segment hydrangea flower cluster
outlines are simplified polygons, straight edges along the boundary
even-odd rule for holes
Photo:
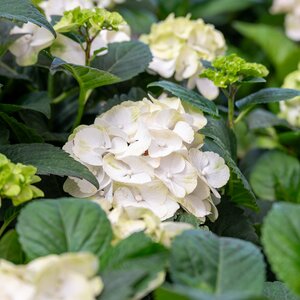
[[[95,300],[102,290],[103,284],[100,277],[95,276],[98,270],[98,260],[94,255],[86,253],[66,253],[68,254],[46,256],[34,260],[27,265],[19,265],[17,266],[12,263],[5,260],[0,260],[0,299],[29,300],[72,300]]]
[[[151,101],[147,98],[137,102],[127,101],[114,107],[96,118],[94,124],[88,126],[84,125],[78,127],[69,138],[63,149],[74,158],[89,168],[99,181],[99,190],[85,180],[69,177],[64,184],[64,190],[73,196],[94,199],[107,211],[113,208],[130,206],[149,209],[161,220],[165,220],[173,216],[180,206],[203,221],[208,217],[214,221],[217,216],[217,211],[211,195],[211,191],[216,199],[221,197],[217,189],[223,187],[229,179],[229,169],[222,158],[217,153],[200,151],[205,137],[197,132],[206,125],[207,121],[202,112],[189,107],[184,107],[179,98],[166,98],[158,100],[151,97]]]
[[[271,8],[271,12],[275,14],[280,13],[286,13],[285,20],[285,27],[286,35],[291,39],[296,41],[300,41],[300,1],[298,0],[273,0],[273,4]]]
[[[220,56],[213,60],[211,66],[203,71],[200,77],[209,79],[214,82],[215,85],[222,88],[226,88],[230,85],[237,82],[241,81],[247,78],[263,77],[268,76],[269,72],[265,66],[261,64],[255,63],[250,63],[239,57],[235,53],[227,56]]]
[[[40,181],[40,177],[35,174],[37,170],[35,167],[29,165],[17,164],[12,163],[7,157],[0,153],[0,205],[2,198],[7,198],[12,200],[14,206],[16,206],[31,199],[44,196],[43,192],[38,188],[32,185]]]
[[[299,96],[287,101],[281,101],[280,104],[280,112],[279,116],[285,119],[292,125],[298,127],[300,127],[300,96]],[[298,66],[298,70],[295,71],[291,73],[285,78],[283,86],[284,88],[288,88],[300,90],[300,63]]]
[[[165,78],[169,78],[175,75],[175,80],[180,81],[187,80],[187,87],[191,89],[197,87],[200,93],[209,99],[215,99],[218,95],[218,88],[214,86],[212,82],[204,78],[198,78],[204,68],[200,60],[212,61],[216,56],[224,54],[226,47],[224,36],[221,32],[215,29],[213,25],[205,24],[202,19],[194,20],[190,20],[190,16],[175,18],[172,13],[165,21],[152,25],[150,34],[141,36],[140,40],[149,45],[153,55],[153,60],[150,64],[149,69]]]

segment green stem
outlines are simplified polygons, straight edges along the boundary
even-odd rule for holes
[[[79,127],[84,111],[85,105],[92,91],[93,90],[88,90],[88,91],[81,89],[80,88],[79,101],[79,105],[76,118],[73,125],[73,131],[78,125]]]
[[[48,95],[50,99],[53,99],[55,94],[55,87],[54,89],[55,84],[54,79],[54,75],[52,75],[49,71],[48,78],[47,86],[48,88]]]
[[[234,109],[235,101],[235,96],[237,92],[238,88],[237,86],[233,85],[232,84],[229,88],[228,99],[228,122],[229,128],[233,130],[234,128],[234,121],[235,107]]]
[[[64,92],[57,97],[52,100],[52,104],[57,104],[65,100],[66,99],[75,95],[78,93],[79,89],[80,88],[77,87],[73,88],[68,91]]]

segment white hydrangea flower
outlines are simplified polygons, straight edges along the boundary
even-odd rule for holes
[[[51,255],[39,258],[34,260],[27,265],[16,266],[4,260],[0,260],[0,284],[1,286],[0,291],[1,299],[26,300],[55,300],[59,299],[64,300],[94,300],[101,292],[103,288],[103,284],[100,277],[95,276],[98,270],[98,260],[94,255],[86,253],[68,253],[60,255]]]
[[[174,198],[163,184],[159,182],[153,182],[147,185],[141,185],[133,187],[125,186],[117,188],[114,194],[114,204],[117,208],[118,206],[125,207],[131,206],[134,207],[141,207],[149,209],[151,211],[162,220],[172,217],[179,208],[179,205]]]
[[[286,35],[291,39],[295,41],[300,41],[300,1],[298,0],[273,0],[273,3],[271,9],[270,8],[271,13],[277,14],[280,13],[286,13],[285,20],[285,27]]]
[[[214,204],[211,199],[211,191],[219,197],[217,189],[225,185],[229,178],[229,170],[223,159],[213,152],[202,152],[201,148],[203,144],[204,136],[196,132],[205,126],[207,121],[202,112],[181,103],[178,98],[162,96],[160,100],[151,97],[138,102],[126,101],[97,117],[93,125],[85,126],[80,126],[72,133],[63,149],[75,159],[85,165],[97,178],[99,185],[98,189],[85,180],[69,177],[64,185],[64,190],[74,196],[91,199],[99,203],[106,211],[130,207],[149,210],[161,220],[170,219],[180,207],[190,212],[204,222],[206,216],[213,220],[217,217],[217,212]],[[141,226],[135,222],[136,227]]]
[[[209,80],[204,80],[199,77],[203,69],[201,59],[211,61],[218,55],[223,55],[226,48],[224,36],[211,25],[204,23],[202,19],[194,20],[190,20],[190,16],[175,18],[172,13],[165,21],[152,25],[150,34],[141,36],[139,39],[149,45],[153,55],[153,59],[149,66],[149,70],[165,78],[169,78],[174,76],[177,81],[187,80],[187,87],[191,89],[197,87],[200,93],[209,99],[214,99],[218,96],[219,90],[211,81],[208,83]]]
[[[204,152],[199,151],[195,149],[189,149],[189,155],[190,159],[193,165],[196,169],[200,178],[208,185],[216,197],[220,198],[220,196],[216,189],[221,187],[225,185],[229,179],[230,175],[229,167],[225,163],[224,159],[216,153],[208,151]]]
[[[16,58],[16,62],[21,66],[28,66],[32,65],[36,63],[38,59],[38,55],[40,51],[50,46],[54,42],[54,37],[52,33],[48,30],[42,27],[40,27],[32,23],[25,23],[21,28],[17,26],[13,27],[9,34],[24,34],[19,38],[17,39],[10,45],[9,50]]]
[[[287,101],[281,101],[280,104],[280,111],[279,115],[280,117],[285,119],[292,125],[298,127],[300,127],[300,98],[299,96],[294,98]],[[297,70],[291,73],[285,78],[283,86],[284,88],[288,88],[300,90],[300,63]]]

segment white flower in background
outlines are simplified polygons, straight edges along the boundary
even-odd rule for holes
[[[85,53],[79,42],[77,42],[70,38],[58,33],[56,39],[50,49],[51,54],[56,57],[58,57],[67,62],[79,65],[85,65]],[[91,52],[92,55],[97,51],[103,48],[107,48],[108,44],[118,42],[130,41],[131,37],[130,38],[131,31],[129,25],[125,24],[120,26],[118,31],[102,30],[92,43]],[[108,50],[103,50],[96,54],[96,56],[100,56],[106,54]]]
[[[58,0],[60,1],[54,0],[45,0],[47,1],[42,1],[39,5],[43,10],[48,20],[51,20],[51,16],[61,16],[65,10],[66,11],[71,10],[77,7],[79,7],[85,9],[91,9],[95,7],[106,8],[110,8],[115,4],[120,4],[126,1],[124,0],[95,0],[97,1],[89,0]]]
[[[100,278],[96,276],[98,269],[98,260],[94,255],[86,253],[67,253],[60,255],[52,255],[35,259],[27,265],[17,266],[4,260],[0,260],[0,295],[3,300],[9,299],[18,300],[55,300],[59,299],[64,300],[95,300],[102,290],[103,284]]]
[[[286,13],[285,20],[285,27],[286,35],[291,39],[296,41],[300,41],[300,1],[298,0],[273,0],[273,3],[271,9],[270,8],[271,13],[275,14],[282,13]]]
[[[92,172],[98,180],[99,188],[95,187],[85,180],[69,177],[64,185],[64,190],[75,197],[88,198],[100,204],[106,211],[118,209],[119,213],[115,212],[118,216],[121,210],[130,207],[140,209],[147,209],[160,220],[172,218],[180,207],[188,211],[204,222],[206,217],[215,220],[218,214],[215,205],[212,200],[213,194],[220,197],[217,190],[226,184],[229,178],[229,170],[224,161],[218,154],[211,152],[202,152],[201,148],[204,142],[204,136],[196,132],[205,126],[207,121],[202,112],[181,103],[179,98],[162,96],[161,99],[145,98],[141,101],[126,101],[97,117],[93,125],[82,125],[75,129],[63,149]],[[139,228],[139,223],[133,223]]]
[[[190,20],[190,16],[175,18],[172,13],[165,21],[152,25],[150,34],[141,36],[139,39],[149,45],[153,56],[153,60],[149,66],[149,70],[154,72],[165,78],[169,78],[174,76],[177,81],[187,80],[187,87],[191,89],[197,87],[200,93],[209,99],[214,99],[218,96],[219,92],[218,88],[210,81],[199,77],[204,67],[202,65],[201,60],[205,60],[212,61],[216,56],[225,54],[226,45],[224,37],[221,32],[217,31],[213,25],[205,24],[202,19],[194,20]]]
[[[299,96],[287,101],[281,101],[280,104],[280,111],[279,115],[280,117],[285,119],[292,125],[298,127],[300,127],[300,96]],[[298,70],[295,71],[291,73],[285,78],[283,86],[284,88],[288,88],[300,90],[300,63],[298,66]]]
[[[16,58],[16,62],[21,66],[27,66],[32,65],[36,63],[38,59],[38,55],[40,51],[50,46],[54,42],[54,37],[52,33],[48,30],[42,27],[40,27],[32,23],[26,23],[21,27],[15,26],[10,32],[10,34],[22,34],[22,36],[13,42],[9,48],[9,50]]]

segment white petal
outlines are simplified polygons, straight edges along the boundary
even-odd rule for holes
[[[182,121],[178,121],[180,122],[177,122],[173,131],[179,135],[185,142],[191,144],[194,139],[194,132],[190,125],[187,123]]]
[[[152,61],[149,65],[149,69],[154,71],[164,78],[171,78],[175,71],[175,68],[176,60],[165,60],[159,59],[159,58],[154,56]]]
[[[212,81],[206,78],[197,78],[196,81],[196,85],[199,92],[206,98],[210,100],[213,100],[217,98],[219,94],[219,90],[218,87],[215,86]]]

